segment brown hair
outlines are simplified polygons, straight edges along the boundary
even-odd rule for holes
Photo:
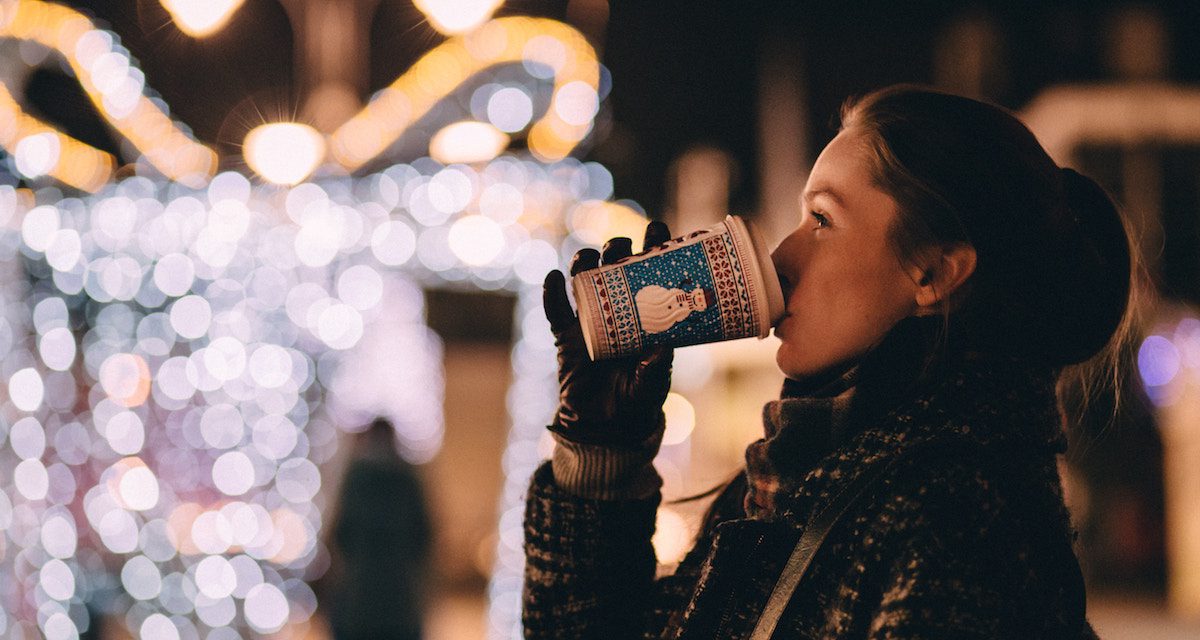
[[[1080,363],[1102,352],[1114,353],[1128,338],[1133,254],[1125,224],[1111,198],[1090,178],[1056,165],[1026,126],[1005,109],[974,100],[913,86],[893,86],[845,103],[841,127],[865,133],[875,183],[898,202],[899,215],[890,233],[899,259],[911,264],[923,250],[968,242],[977,252],[976,270],[958,295],[942,302],[949,340],[960,348],[1020,354],[1056,367]]]

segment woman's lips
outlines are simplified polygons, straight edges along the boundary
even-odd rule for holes
[[[773,325],[777,330],[791,314],[787,309],[788,304],[793,288],[792,282],[784,275],[781,272],[778,277],[781,286],[784,302],[785,310],[783,315]]]
[[[774,333],[776,337],[782,338],[781,331],[786,320],[791,317],[790,313],[785,312],[783,316],[773,325]]]
[[[785,303],[790,296],[792,291],[792,282],[785,276],[779,273],[778,277],[781,287],[782,293]]]

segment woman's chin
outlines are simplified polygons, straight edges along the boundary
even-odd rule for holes
[[[779,369],[789,378],[798,378],[807,375],[807,368],[804,362],[800,356],[798,349],[783,339],[776,353],[776,362]]]

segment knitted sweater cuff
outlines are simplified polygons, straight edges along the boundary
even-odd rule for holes
[[[635,448],[629,449],[601,445],[576,443],[553,433],[556,445],[551,461],[555,484],[564,490],[579,497],[600,500],[639,500],[651,497],[657,493],[662,485],[662,480],[652,463],[662,441],[663,432],[659,430]]]

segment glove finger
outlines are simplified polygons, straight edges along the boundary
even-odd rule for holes
[[[543,306],[546,317],[555,336],[559,335],[575,321],[575,316],[568,300],[565,288],[565,278],[559,270],[552,270],[545,276],[543,288]]]
[[[574,276],[579,273],[587,270],[597,268],[600,263],[600,254],[597,250],[590,248],[586,248],[577,252],[573,257],[570,264],[570,275]]]
[[[632,240],[627,237],[613,237],[604,244],[601,254],[602,260],[602,264],[611,264],[632,254]]]
[[[636,387],[640,388],[642,392],[659,401],[666,397],[670,389],[671,371],[673,359],[673,349],[662,347],[658,347],[646,355],[636,366],[634,378]]]
[[[664,222],[655,220],[649,223],[646,228],[644,237],[643,250],[648,250],[654,246],[662,244],[671,239],[670,233],[668,227]]]

